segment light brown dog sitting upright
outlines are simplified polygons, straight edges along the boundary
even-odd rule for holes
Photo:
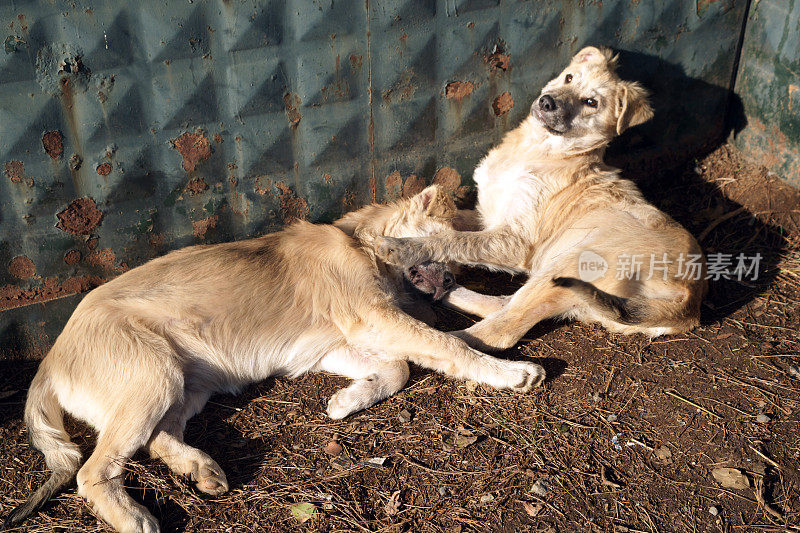
[[[469,348],[464,341],[431,328],[403,313],[398,306],[403,272],[386,268],[360,240],[382,235],[423,236],[450,228],[456,207],[437,187],[430,187],[413,198],[385,206],[369,206],[342,218],[334,227],[298,222],[281,232],[246,241],[186,248],[161,257],[126,273],[89,293],[81,302],[39,368],[28,392],[25,417],[32,446],[42,451],[53,475],[31,498],[14,511],[4,525],[16,526],[77,474],[78,490],[96,513],[120,533],[150,533],[160,530],[154,517],[124,491],[122,473],[126,461],[142,446],[177,473],[192,477],[200,491],[216,495],[228,490],[226,475],[209,455],[182,442],[186,421],[200,410],[213,392],[238,390],[243,385],[275,375],[298,376],[309,371],[327,371],[353,378],[352,384],[332,395],[327,414],[336,419],[368,407],[400,390],[409,376],[408,361],[457,377],[479,381],[494,387],[526,391],[543,381],[544,369],[532,363],[499,360]],[[97,448],[78,471],[81,454],[63,427],[63,410],[98,429]],[[416,285],[431,293],[441,284],[441,271],[427,264],[408,273]]]
[[[527,118],[484,158],[473,175],[478,188],[477,212],[461,212],[464,227],[477,226],[478,231],[446,231],[434,237],[408,239],[382,238],[375,241],[378,254],[390,263],[413,264],[424,260],[449,261],[526,273],[530,279],[510,298],[483,296],[459,287],[443,300],[448,305],[486,318],[473,326],[454,333],[478,349],[505,349],[516,343],[533,325],[546,318],[563,317],[599,322],[611,330],[624,333],[641,332],[651,336],[685,331],[698,324],[701,302],[706,289],[704,259],[697,241],[675,221],[645,201],[637,187],[602,162],[606,146],[616,135],[653,117],[645,89],[635,83],[621,80],[615,73],[616,59],[609,50],[587,47],[580,51],[565,70],[545,86]]]

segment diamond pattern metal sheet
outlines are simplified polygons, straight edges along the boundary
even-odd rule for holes
[[[4,46],[0,59],[0,303],[0,356],[42,355],[79,297],[71,297],[168,250],[192,244],[244,238],[274,230],[296,217],[326,222],[361,204],[412,193],[433,180],[465,196],[472,169],[488,148],[525,115],[540,87],[584,44],[605,44],[621,48],[628,75],[652,85],[664,123],[636,132],[619,144],[618,152],[667,151],[719,131],[745,2],[729,1],[685,3],[608,0],[601,2],[486,0],[314,0],[141,2],[33,0],[0,4]],[[703,98],[691,107],[661,94],[677,87]]]

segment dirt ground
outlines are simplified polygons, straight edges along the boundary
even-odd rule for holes
[[[734,149],[724,145],[700,161],[690,161],[674,172],[645,169],[631,172],[650,199],[696,234],[707,252],[762,254],[758,281],[714,281],[704,311],[704,325],[690,333],[651,340],[640,336],[622,337],[591,325],[542,323],[503,357],[540,361],[550,374],[546,387],[527,395],[499,392],[415,368],[406,389],[375,407],[341,421],[331,421],[323,414],[327,400],[346,380],[328,375],[309,375],[296,380],[277,379],[258,384],[237,396],[217,396],[187,427],[187,442],[209,452],[225,470],[233,490],[218,499],[203,497],[187,480],[174,476],[160,463],[140,456],[130,465],[126,483],[162,523],[162,531],[532,531],[675,532],[800,531],[800,374],[791,367],[800,363],[800,205],[797,192],[763,169],[746,163]],[[48,477],[41,457],[28,447],[21,419],[25,391],[37,364],[17,363],[0,373],[0,515],[4,515]],[[107,531],[70,488],[18,531]],[[462,274],[463,284],[485,292],[509,293],[523,281],[483,272]],[[442,330],[467,326],[473,319],[437,309]],[[76,441],[90,448],[93,437],[85,427],[70,425]],[[725,466],[737,469],[723,487],[712,472]]]

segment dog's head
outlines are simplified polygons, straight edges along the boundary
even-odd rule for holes
[[[457,211],[455,204],[448,194],[436,185],[432,185],[412,197],[400,200],[384,205],[371,205],[347,214],[333,224],[343,231],[357,238],[369,246],[374,236],[405,237],[424,237],[448,230],[452,230]],[[404,269],[402,275],[408,283],[420,292],[430,295],[435,299],[441,299],[455,284],[455,278],[447,265],[430,261]]]
[[[649,120],[653,115],[646,90],[636,82],[621,80],[615,72],[617,58],[610,49],[591,47],[584,48],[575,55],[568,67],[544,87],[539,98],[532,105],[531,114],[534,119],[554,140],[569,151],[584,151],[603,147],[628,128]]]

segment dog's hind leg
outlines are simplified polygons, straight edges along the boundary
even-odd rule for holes
[[[152,457],[161,459],[173,472],[190,477],[196,484],[199,491],[212,495],[220,495],[229,489],[228,481],[223,470],[209,455],[202,451],[186,444],[183,440],[183,434],[187,420],[196,414],[202,409],[211,394],[206,391],[191,390],[187,388],[182,402],[173,405],[158,425],[146,447]]]
[[[511,297],[507,304],[467,329],[450,333],[464,340],[474,348],[487,351],[508,349],[515,344],[536,324],[542,320],[567,314],[581,304],[577,297],[566,289],[556,286],[548,279],[531,279]]]
[[[327,412],[332,419],[341,419],[355,412],[365,409],[394,394],[404,386],[410,376],[407,362],[403,360],[389,360],[365,353],[346,346],[331,351],[317,364],[314,370],[325,371],[352,378],[354,381],[347,387],[336,392],[328,403]]]
[[[92,454],[77,474],[78,493],[85,498],[94,512],[120,533],[155,533],[159,531],[158,522],[145,508],[134,501],[126,492],[123,485],[124,465],[137,450],[145,445],[169,404],[177,400],[180,394],[179,389],[152,380],[134,391],[129,389],[125,400],[120,401],[116,410],[108,413],[108,422],[99,433],[96,446]],[[129,400],[136,397],[136,401]]]

